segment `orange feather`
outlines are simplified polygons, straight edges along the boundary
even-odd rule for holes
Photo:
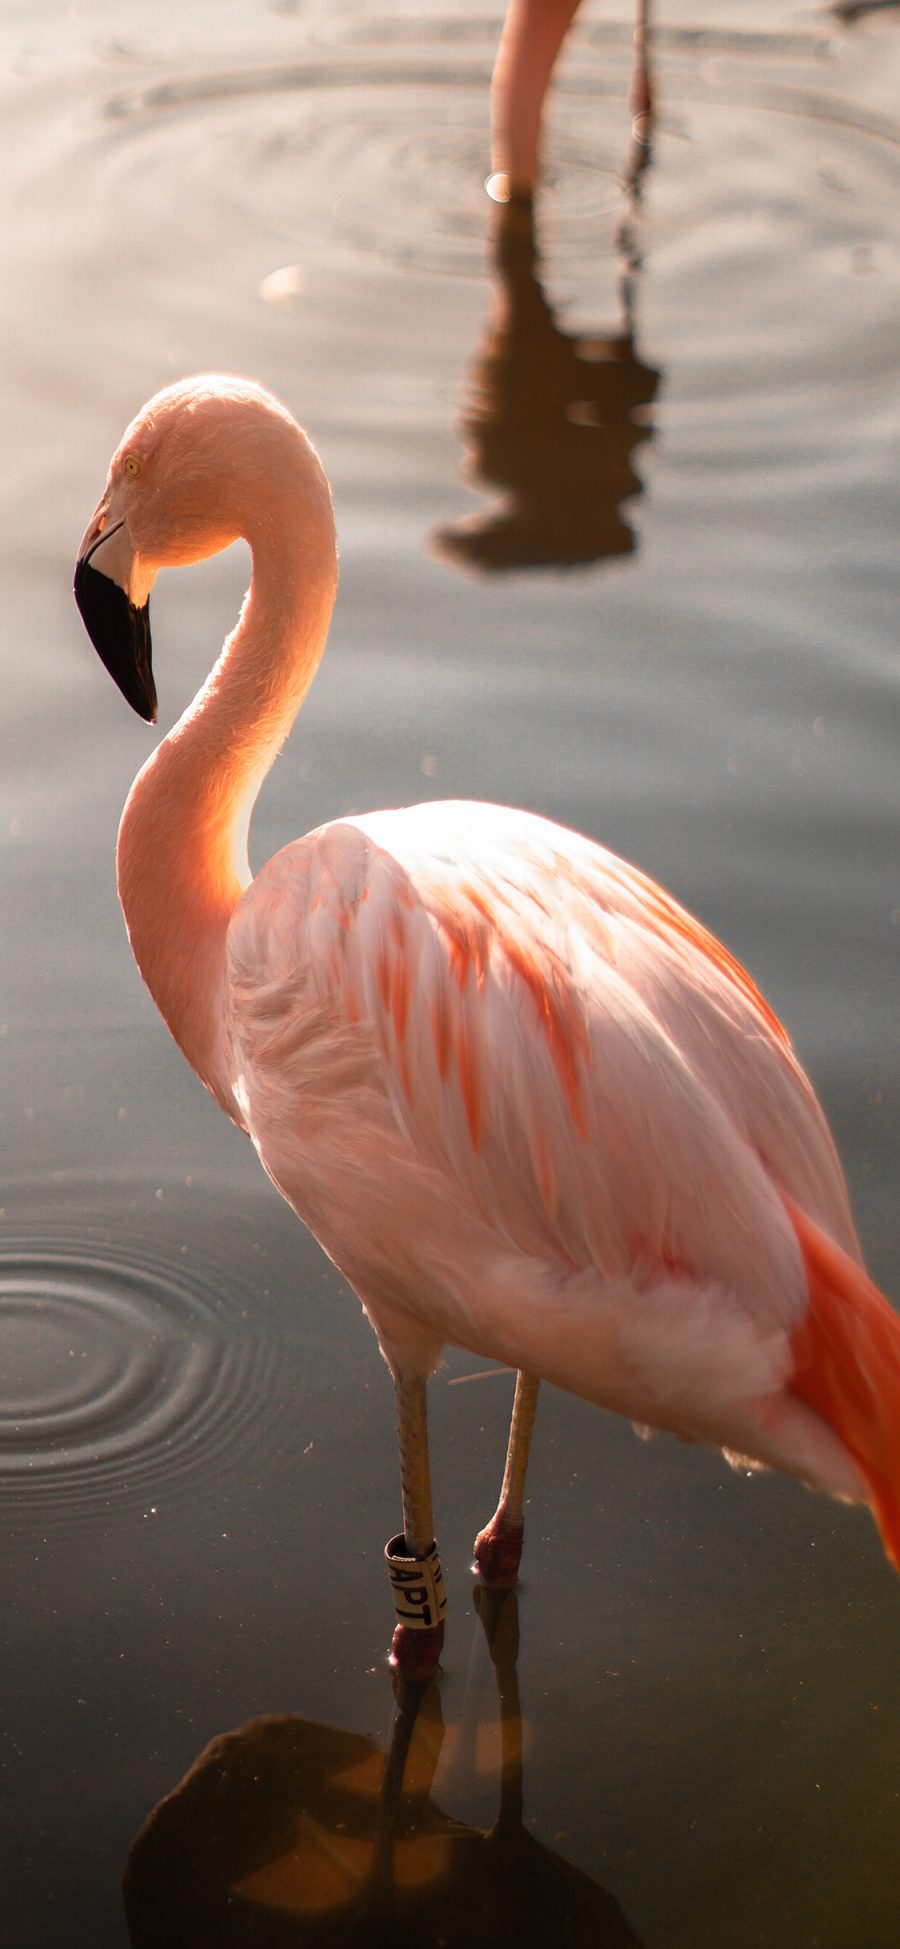
[[[865,1479],[886,1554],[894,1566],[900,1569],[900,1318],[861,1268],[796,1206],[785,1200],[801,1249],[810,1293],[806,1316],[792,1334],[793,1391],[826,1420],[838,1434]]]

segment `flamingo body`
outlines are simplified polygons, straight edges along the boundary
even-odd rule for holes
[[[208,553],[243,532],[254,550],[253,584],[239,624],[200,696],[137,777],[119,831],[119,883],[134,952],[173,1034],[226,1111],[247,1130],[270,1177],[358,1292],[394,1372],[427,1378],[447,1341],[551,1380],[636,1422],[713,1444],[873,1508],[892,1559],[900,1546],[900,1324],[863,1273],[840,1167],[821,1109],[778,1020],[729,953],[657,885],[594,843],[534,815],[490,805],[446,802],[334,821],[281,850],[250,884],[245,838],[252,800],[315,672],[335,591],[333,526],[320,463],[284,408],[245,382],[203,379],[158,394],[128,430],[82,549],[75,589],[102,655],[123,682],[95,602],[111,580],[145,629],[145,597],[158,564]]]

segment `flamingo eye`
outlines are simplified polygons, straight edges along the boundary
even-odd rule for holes
[[[123,471],[131,477],[136,477],[141,472],[141,464],[138,458],[134,454],[128,453],[123,460]]]

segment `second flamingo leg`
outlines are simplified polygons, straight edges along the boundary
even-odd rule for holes
[[[652,115],[653,103],[649,64],[650,0],[636,0],[634,31],[634,59],[629,92],[629,104],[633,114],[637,117]]]
[[[536,1412],[539,1383],[538,1378],[520,1371],[517,1376],[504,1475],[498,1507],[490,1521],[475,1539],[474,1566],[485,1583],[501,1588],[509,1587],[516,1582],[523,1543],[524,1525],[524,1487]]]
[[[533,195],[538,177],[543,105],[555,63],[580,0],[511,0],[495,63],[491,93],[493,170],[507,173],[509,193],[513,196]]]

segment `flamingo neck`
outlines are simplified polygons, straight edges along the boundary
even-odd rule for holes
[[[122,813],[117,852],[119,894],[135,959],[151,995],[184,1055],[227,1113],[242,1122],[233,1093],[225,993],[225,937],[233,910],[250,881],[247,848],[250,815],[261,784],[290,729],[324,650],[336,584],[336,556],[330,498],[321,490],[290,511],[291,522],[269,524],[260,537],[250,536],[254,574],[238,623],[198,696],[137,776]],[[296,564],[283,561],[278,539],[303,537]]]

